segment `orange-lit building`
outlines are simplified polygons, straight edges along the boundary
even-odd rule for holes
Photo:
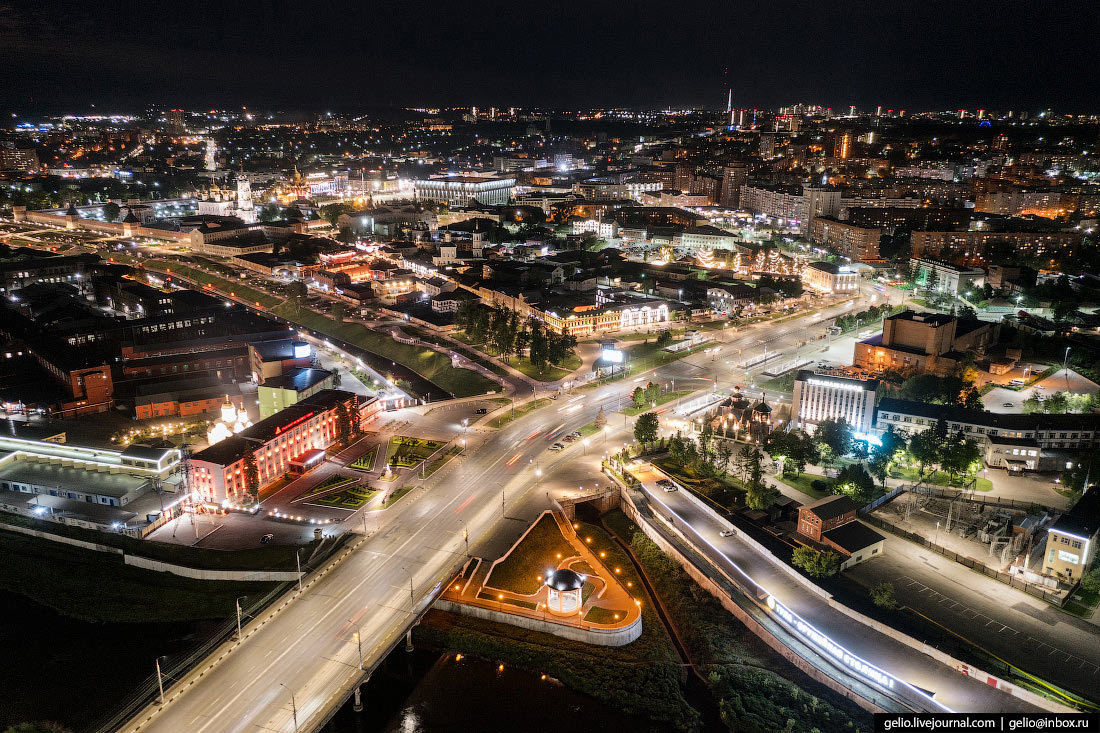
[[[292,471],[308,470],[323,459],[325,449],[337,441],[340,429],[340,410],[347,410],[349,419],[360,420],[360,395],[340,390],[324,390],[189,457],[193,490],[197,492],[201,500],[210,503],[247,501],[246,456],[251,453],[255,462],[258,485],[260,489]]]

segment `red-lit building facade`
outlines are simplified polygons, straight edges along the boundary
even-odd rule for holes
[[[300,459],[313,451],[322,450],[336,442],[339,434],[339,412],[346,409],[350,418],[361,422],[361,408],[377,401],[374,397],[361,406],[362,396],[340,390],[324,390],[271,416],[234,435],[195,454],[189,459],[192,491],[196,492],[199,500],[210,503],[241,502],[248,498],[245,471],[246,456],[250,451],[254,457],[260,489],[294,470]]]

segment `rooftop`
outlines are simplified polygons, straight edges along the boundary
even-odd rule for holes
[[[851,555],[884,540],[884,536],[857,520],[846,523],[840,526],[822,533],[822,537]]]
[[[858,506],[852,499],[844,495],[829,495],[800,508],[812,513],[819,518],[823,520],[833,519],[857,510]]]

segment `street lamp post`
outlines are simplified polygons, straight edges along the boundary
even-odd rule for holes
[[[584,448],[583,455],[586,455],[587,451],[587,448],[589,444],[589,440],[588,438],[584,438],[583,440],[583,444]]]
[[[359,667],[361,671],[364,671],[363,656],[362,658],[361,638],[360,627],[349,619],[349,621],[356,629],[354,636],[358,648],[359,662]]]
[[[291,697],[292,709],[292,716],[294,725],[294,729],[296,733],[297,733],[298,729],[297,711],[296,704],[296,700],[293,691],[283,683],[278,683],[287,690]]]
[[[247,598],[247,596],[241,596],[236,599],[235,603],[237,619],[237,633],[238,642],[242,640],[241,616],[242,616],[241,608],[239,602],[242,598]]]
[[[295,554],[296,558],[297,571],[298,577],[298,591],[301,592],[302,590],[302,573],[300,561],[300,552],[301,548],[297,549]]]
[[[465,549],[467,558],[471,557],[470,556],[469,547],[469,543],[468,539],[469,537],[468,528],[463,528],[463,537],[465,544]]]
[[[159,704],[164,705],[164,692],[161,669],[159,663],[161,657],[157,657],[155,660],[156,671],[159,693]]]

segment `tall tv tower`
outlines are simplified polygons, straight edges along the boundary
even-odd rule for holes
[[[732,88],[730,88],[728,94],[727,110],[728,118],[728,125],[733,127],[734,121],[734,111],[732,105]]]

